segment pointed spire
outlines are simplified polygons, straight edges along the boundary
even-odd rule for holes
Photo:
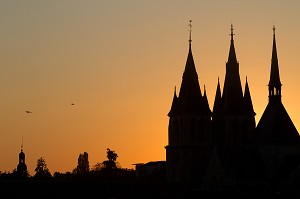
[[[184,71],[182,78],[182,85],[179,94],[180,97],[184,92],[182,92],[188,88],[186,87],[197,87],[196,89],[200,91],[200,95],[199,96],[201,95],[201,91],[199,85],[198,76],[195,65],[191,48],[191,19],[189,25],[190,29],[190,33],[189,46],[189,50],[187,59]]]
[[[218,76],[218,80],[217,87],[215,97],[213,109],[213,113],[216,114],[220,112],[221,95],[221,92],[219,78]]]
[[[275,35],[276,35],[275,31],[276,29],[274,25],[273,27],[273,45],[272,52],[271,67],[269,85],[268,83],[269,89],[269,97],[276,96],[281,96],[281,85],[282,85],[280,80],[279,69],[278,61],[276,44],[276,40]]]
[[[203,106],[203,110],[209,115],[211,115],[211,111],[209,107],[208,98],[207,99],[206,88],[204,84],[204,90],[203,99],[204,101]]]
[[[229,34],[231,37],[230,47],[228,59],[228,64],[229,62],[233,62],[237,63],[236,53],[235,52],[234,41],[233,37],[235,34],[233,32],[234,28],[233,30],[233,26],[231,23],[231,33]]]
[[[171,108],[168,114],[169,117],[174,115],[176,113],[177,107],[177,96],[176,91],[176,87],[175,85],[174,92],[172,103]]]
[[[252,116],[252,114],[256,115],[256,113],[254,111],[253,105],[250,93],[250,91],[248,83],[247,76],[246,77],[246,81],[245,88],[244,99],[245,105],[244,103],[245,113],[247,114],[251,114]]]

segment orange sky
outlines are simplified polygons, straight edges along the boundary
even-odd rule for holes
[[[44,157],[51,173],[71,171],[76,167],[79,154],[88,151],[90,167],[106,159],[106,147],[115,150],[119,156],[117,160],[124,168],[133,168],[132,164],[166,159],[164,145],[167,145],[168,113],[171,104],[175,85],[179,89],[188,51],[188,21],[193,20],[192,35],[192,49],[202,91],[205,84],[210,105],[212,108],[218,76],[223,87],[230,37],[230,23],[234,25],[236,55],[240,65],[240,74],[243,87],[247,76],[256,116],[257,123],[268,102],[268,85],[272,44],[272,25],[276,25],[277,48],[282,86],[283,103],[299,132],[300,126],[300,93],[298,87],[300,83],[299,55],[300,43],[299,37],[300,33],[300,1],[296,0],[281,1],[277,0],[185,1],[140,1],[136,0],[120,1],[82,1],[78,0],[48,1],[29,0],[25,1],[8,0],[0,2],[0,88],[1,92],[0,117],[0,171],[12,171],[17,165],[23,135],[26,163],[32,176],[38,158]],[[30,110],[33,114],[27,114],[25,110]]]

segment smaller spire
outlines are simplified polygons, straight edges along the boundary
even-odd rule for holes
[[[191,37],[192,29],[192,20],[188,21],[190,22],[188,26],[189,26],[189,48],[191,51],[191,47],[192,37],[191,39],[192,35]]]
[[[171,108],[168,114],[169,117],[174,116],[176,114],[177,110],[177,98],[178,100],[176,92],[176,87],[175,85],[174,92],[172,103]]]
[[[217,87],[215,97],[213,109],[213,113],[216,114],[220,113],[221,105],[221,92],[219,80],[219,78],[218,76],[218,80]]]
[[[274,24],[273,27],[273,36],[275,37],[276,28]]]
[[[249,87],[247,77],[246,75],[245,91],[244,94],[244,105],[245,113],[249,114],[250,115],[254,116],[257,114],[254,111],[253,105],[252,101]]]

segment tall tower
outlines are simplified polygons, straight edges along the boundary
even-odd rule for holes
[[[299,134],[287,112],[282,102],[281,95],[281,89],[282,85],[280,80],[279,69],[276,44],[275,27],[273,27],[273,43],[271,63],[270,78],[268,86],[269,94],[269,101],[267,106],[256,128],[254,137],[253,144],[260,146],[299,146]]]
[[[218,82],[216,94],[213,111],[213,116],[212,121],[213,125],[212,130],[213,128],[213,142],[217,145],[223,147],[229,148],[242,147],[247,143],[248,135],[254,131],[255,125],[255,118],[254,120],[255,113],[253,109],[251,97],[249,88],[248,81],[246,81],[245,90],[245,94],[243,95],[239,72],[239,64],[237,60],[236,55],[234,44],[234,38],[233,27],[231,24],[231,31],[230,36],[231,36],[229,53],[228,58],[226,65],[226,71],[223,92],[221,96],[221,91],[219,81]]]
[[[192,52],[191,20],[189,26],[189,49],[186,63],[182,79],[181,86],[178,97],[175,89],[171,108],[168,114],[169,118],[168,137],[168,144],[166,147],[167,177],[168,181],[177,182],[189,182],[196,183],[201,181],[204,171],[206,167],[211,148],[210,145],[211,111],[208,102],[205,89],[202,96]]]

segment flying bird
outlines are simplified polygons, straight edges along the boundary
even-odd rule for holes
[[[74,105],[74,103],[71,103],[71,105]]]
[[[24,111],[27,113],[33,113],[30,111]]]

